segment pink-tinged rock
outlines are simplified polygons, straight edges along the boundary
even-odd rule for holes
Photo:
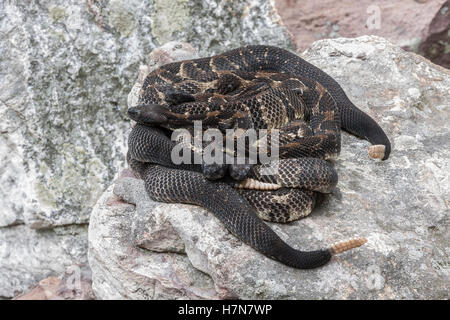
[[[49,277],[40,281],[34,288],[14,298],[14,300],[91,300],[95,298],[92,288],[92,284],[89,271],[86,272],[86,268],[81,268],[75,265],[68,268],[62,276],[58,277]]]
[[[61,281],[58,277],[50,277],[40,281],[34,288],[27,292],[13,299],[16,300],[51,300],[52,298],[57,296],[56,293],[60,287]]]
[[[422,42],[419,47],[419,52],[436,64],[449,68],[450,68],[450,1],[447,0],[436,14],[432,21]]]
[[[427,38],[428,28],[446,0],[424,0],[420,1],[406,0],[398,0],[394,1],[386,0],[379,1],[365,0],[358,1],[356,6],[353,0],[333,0],[313,1],[291,0],[275,0],[276,6],[283,22],[293,36],[295,44],[300,52],[306,49],[310,44],[319,39],[346,37],[358,37],[364,35],[375,35],[383,37],[408,50],[416,51],[421,40]]]
[[[100,199],[93,210],[89,231],[89,240],[90,246],[88,254],[90,266],[95,278],[93,282],[93,289],[97,299],[216,299],[218,295],[214,289],[214,285],[210,277],[194,268],[185,254],[160,253],[141,249],[135,246],[132,235],[133,224],[137,221],[136,212],[152,217],[152,207],[159,204],[150,203],[146,195],[142,181],[131,178],[125,178],[118,181],[119,185],[125,183],[126,188],[141,191],[134,194],[132,198],[122,197],[128,202],[140,203],[137,209],[134,205],[124,206],[110,206],[106,203],[113,193],[114,186],[110,187]]]
[[[191,44],[174,41],[171,41],[152,51],[148,56],[148,65],[151,71],[163,65],[176,61],[190,59],[197,56],[197,52],[195,48]]]

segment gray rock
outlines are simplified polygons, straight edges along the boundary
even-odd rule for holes
[[[62,226],[51,229],[34,230],[24,225],[17,225],[6,228],[0,228],[0,297],[11,298],[26,291],[43,279],[52,276],[64,273],[68,268],[75,269],[81,268],[84,269],[88,268],[87,257],[88,242],[86,237],[87,229],[87,225],[82,225]]]
[[[450,72],[413,53],[408,53],[379,37],[365,36],[360,38],[316,41],[303,55],[306,59],[332,75],[343,87],[353,102],[376,119],[392,140],[393,150],[390,158],[383,162],[369,159],[367,142],[344,133],[342,153],[335,163],[339,176],[337,188],[307,218],[286,225],[270,224],[275,231],[292,246],[306,250],[324,247],[334,242],[357,236],[367,237],[368,243],[362,247],[337,256],[327,266],[312,270],[297,270],[267,258],[239,241],[227,231],[213,215],[202,208],[188,205],[155,203],[148,199],[141,181],[128,174],[119,179],[102,197],[93,210],[89,230],[89,260],[93,274],[93,290],[100,299],[123,298],[153,299],[176,298],[305,299],[447,299],[450,287],[449,268],[449,253],[450,158],[450,93]],[[180,283],[180,272],[185,275]]]
[[[1,83],[0,95],[2,120],[1,129],[2,148],[1,153],[3,162],[8,164],[1,177],[1,193],[8,201],[3,205],[7,212],[0,217],[0,226],[24,222],[36,228],[87,222],[91,208],[124,162],[124,153],[129,126],[126,120],[126,97],[138,72],[139,65],[147,62],[146,54],[156,47],[154,43],[180,39],[197,39],[191,42],[203,54],[212,54],[221,47],[236,47],[246,42],[268,42],[287,47],[293,47],[269,2],[241,4],[235,7],[228,3],[171,1],[173,6],[137,1],[112,0],[99,3],[90,1],[80,4],[76,1],[52,1],[42,4],[1,3],[1,69],[6,76]]]
[[[69,225],[86,224],[93,206],[125,162],[126,141],[130,128],[126,115],[127,97],[141,65],[156,66],[156,62],[147,56],[151,50],[170,41],[187,40],[202,54],[211,54],[224,47],[237,47],[247,42],[252,43],[267,42],[290,48],[294,46],[269,1],[262,0],[233,4],[221,1],[189,1],[181,0],[161,1],[113,0],[99,1],[52,0],[38,2],[0,1],[0,146],[0,196],[2,200],[0,219],[0,236],[5,237],[15,230],[18,243],[36,235],[34,229],[46,229]],[[60,272],[67,265],[63,257],[50,263],[32,269],[23,266],[22,275],[38,281],[48,276],[48,271]],[[5,282],[12,281],[12,271],[2,272],[15,263],[0,259],[0,287],[5,288],[0,295],[11,297],[18,291],[10,286],[1,286]],[[17,289],[29,286],[30,282],[20,280]],[[13,252],[16,247],[12,246],[6,249]],[[23,223],[26,227],[15,228]],[[57,243],[58,237],[50,242]]]
[[[217,297],[213,281],[206,275],[193,267],[186,255],[169,253],[158,253],[141,249],[135,246],[131,237],[130,226],[136,223],[136,213],[135,206],[121,201],[112,194],[112,185],[104,194],[94,208],[91,217],[91,226],[89,232],[89,242],[93,245],[89,246],[89,260],[92,272],[96,275],[92,285],[97,299],[172,299],[176,298],[209,299]],[[159,205],[149,201],[145,194],[141,192],[140,202],[143,212],[148,213]],[[123,178],[130,183],[125,188],[143,188],[142,180]],[[168,248],[172,249],[172,245],[168,244]]]

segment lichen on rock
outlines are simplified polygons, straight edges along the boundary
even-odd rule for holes
[[[212,46],[213,38],[224,45],[238,47],[244,39],[251,42],[271,42],[287,47],[292,45],[284,28],[277,22],[268,17],[271,7],[268,3],[258,7],[252,19],[261,22],[253,34],[245,34],[244,22],[233,17],[241,15],[242,3],[234,7],[221,1],[179,1],[185,10],[181,12],[161,10],[160,2],[151,0],[141,1],[110,0],[102,1],[51,0],[42,2],[0,1],[0,73],[2,77],[0,84],[0,156],[3,166],[0,172],[0,195],[3,199],[0,217],[0,237],[13,229],[17,242],[35,234],[38,229],[48,230],[54,228],[88,223],[93,204],[125,165],[126,142],[130,127],[127,115],[127,96],[136,78],[140,66],[148,64],[148,53],[167,40],[195,39],[192,44],[204,54],[211,54],[222,48],[216,44]],[[73,260],[59,259],[50,264],[43,258],[39,267],[33,268],[24,266],[17,288],[26,289],[48,275],[48,270],[59,272],[70,263],[77,263],[75,256]],[[6,256],[0,262],[0,297],[11,297],[18,292],[9,284],[15,274],[11,271],[17,263]],[[162,32],[154,22],[154,16],[171,21],[183,19],[191,23],[180,32]],[[226,10],[210,19],[210,6],[221,7],[226,6]],[[28,251],[23,251],[22,261],[28,261]],[[212,26],[220,27],[211,34]],[[46,241],[38,236],[36,242]],[[194,6],[207,11],[193,10]],[[12,245],[8,250],[15,250]]]
[[[135,8],[136,10],[136,1],[111,0],[109,10],[109,22],[121,35],[125,37],[130,35],[135,28],[137,22]]]
[[[189,13],[188,4],[189,1],[185,0],[155,0],[154,5],[155,10],[153,11],[152,18],[152,32],[158,42],[162,44],[173,40],[177,38],[177,34],[184,33],[185,29],[190,27],[191,22],[190,21],[191,17]]]

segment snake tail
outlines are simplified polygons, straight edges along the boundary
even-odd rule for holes
[[[266,224],[257,216],[253,207],[230,186],[224,183],[208,181],[201,173],[165,168],[158,165],[148,165],[143,175],[146,189],[150,197],[156,201],[195,204],[205,208],[214,214],[225,226],[230,232],[243,242],[270,258],[292,267],[302,269],[309,269],[319,267],[327,263],[331,258],[334,251],[327,249],[306,252],[294,249],[285,242]],[[174,185],[184,185],[183,193],[178,189]]]

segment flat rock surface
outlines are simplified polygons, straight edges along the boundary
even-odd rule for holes
[[[362,247],[337,256],[326,266],[312,270],[297,270],[267,258],[242,243],[229,233],[212,214],[201,208],[189,205],[154,203],[146,194],[142,182],[126,171],[103,195],[93,210],[89,227],[89,260],[93,275],[93,289],[98,299],[120,298],[155,299],[170,298],[319,299],[447,299],[450,288],[449,272],[450,238],[449,234],[450,180],[450,130],[448,126],[450,119],[450,72],[413,53],[408,53],[380,37],[366,36],[354,39],[318,40],[303,54],[304,58],[327,72],[339,82],[354,103],[377,120],[391,139],[393,152],[387,161],[374,161],[368,158],[368,143],[344,133],[342,151],[335,165],[339,175],[338,187],[306,218],[286,225],[269,224],[291,246],[305,250],[315,249],[356,236],[365,236],[369,242]]]

